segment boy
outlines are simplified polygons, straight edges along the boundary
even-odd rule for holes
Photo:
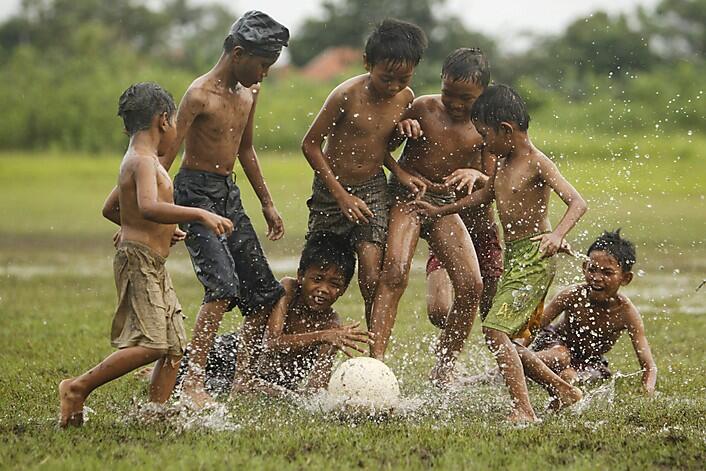
[[[175,177],[175,199],[178,204],[209,209],[230,219],[234,225],[234,233],[228,238],[217,238],[198,223],[183,224],[182,229],[187,233],[186,244],[196,273],[206,292],[196,322],[190,347],[190,366],[181,392],[199,408],[212,399],[204,390],[203,375],[207,355],[224,314],[237,305],[245,317],[242,331],[243,347],[240,354],[242,380],[246,381],[254,346],[259,342],[266,318],[263,314],[284,295],[284,290],[272,273],[251,223],[242,206],[239,189],[231,176],[237,155],[245,173],[262,205],[262,210],[269,229],[267,236],[272,240],[280,239],[284,232],[282,221],[274,205],[261,173],[253,144],[254,117],[259,85],[289,39],[289,30],[264,13],[250,10],[234,23],[224,42],[223,53],[213,68],[190,85],[181,102],[177,115],[177,140],[161,159],[166,169],[170,167],[181,143],[185,138],[185,149],[180,170]]]
[[[538,421],[530,402],[523,369],[523,361],[530,366],[535,365],[543,379],[542,383],[556,397],[553,405],[557,408],[572,404],[582,397],[581,391],[571,386],[551,371],[530,351],[523,347],[514,348],[512,339],[526,337],[538,321],[546,294],[555,272],[555,254],[561,249],[566,250],[564,238],[587,209],[585,201],[548,158],[533,145],[528,134],[529,117],[524,102],[514,90],[504,84],[488,87],[472,106],[471,117],[489,152],[497,156],[498,162],[487,184],[481,189],[439,209],[423,201],[414,201],[420,213],[428,217],[437,217],[457,211],[461,208],[490,204],[494,198],[504,232],[505,246],[504,272],[501,278],[489,313],[483,322],[483,329],[488,346],[496,359],[513,401],[512,411],[508,418],[512,422]],[[550,189],[558,194],[568,207],[557,227],[552,231],[548,216]]]
[[[416,197],[400,184],[393,175],[390,184],[390,192],[394,199],[391,211],[384,264],[373,307],[372,324],[375,340],[370,355],[382,360],[391,332],[399,301],[407,285],[411,263],[419,237],[426,239],[432,249],[446,267],[456,294],[453,306],[442,318],[432,318],[433,323],[443,329],[436,349],[437,363],[431,374],[432,381],[441,386],[449,383],[455,360],[471,328],[483,286],[473,243],[458,214],[451,213],[439,218],[425,218],[410,210],[409,202]],[[483,92],[490,80],[488,61],[480,49],[457,49],[447,57],[442,68],[442,87],[440,95],[422,96],[416,99],[399,126],[402,137],[409,128],[413,137],[424,135],[417,139],[408,139],[399,164],[402,169],[425,179],[431,183],[420,199],[435,207],[444,206],[457,198],[453,189],[446,185],[444,179],[458,169],[473,166],[481,167],[482,138],[476,131],[470,119],[470,109],[473,103]]]
[[[573,382],[580,378],[591,379],[604,379],[612,376],[604,356],[613,347],[622,333],[627,330],[643,372],[642,382],[644,391],[649,397],[654,394],[657,370],[645,334],[643,322],[637,309],[626,296],[619,293],[620,287],[628,285],[633,278],[632,267],[636,260],[635,248],[631,242],[621,237],[619,231],[605,232],[587,250],[588,259],[583,263],[584,283],[567,288],[558,294],[547,306],[540,320],[540,325],[543,329],[537,336],[530,347],[542,361],[567,381]],[[548,325],[562,313],[566,313],[556,323]]]
[[[90,393],[98,387],[144,365],[157,361],[151,380],[149,396],[151,401],[162,403],[168,399],[173,389],[178,365],[186,344],[181,309],[164,264],[178,223],[197,221],[218,235],[226,234],[233,230],[232,222],[202,209],[181,207],[173,204],[171,179],[158,160],[158,148],[170,145],[176,133],[173,117],[175,106],[171,95],[154,83],[139,83],[128,88],[120,97],[118,115],[122,117],[126,130],[130,136],[130,143],[121,165],[117,186],[107,199],[103,209],[103,216],[121,226],[114,263],[115,282],[118,293],[118,305],[112,325],[111,344],[119,350],[79,377],[63,380],[59,386],[61,408],[60,427],[82,425],[83,404]]]
[[[346,240],[332,233],[315,233],[308,239],[302,253],[296,278],[286,277],[281,280],[286,293],[275,305],[269,314],[262,352],[254,368],[254,379],[246,384],[235,382],[234,387],[240,391],[257,391],[269,394],[279,395],[302,387],[306,390],[325,388],[330,377],[333,360],[337,351],[350,349],[363,352],[358,343],[368,344],[368,333],[358,329],[358,323],[342,325],[332,305],[345,291],[353,275],[355,267],[355,254]],[[228,334],[217,338],[208,356],[206,386],[212,392],[226,392],[230,390],[236,368],[238,335]]]
[[[427,43],[425,35],[416,25],[391,19],[383,21],[367,39],[363,59],[368,73],[348,79],[332,91],[303,139],[302,150],[315,173],[311,198],[306,202],[309,208],[308,237],[317,232],[333,232],[348,238],[358,255],[358,281],[365,303],[366,321],[369,327],[373,297],[380,273],[387,228],[388,210],[387,183],[383,169],[383,163],[412,193],[423,192],[426,187],[421,180],[404,172],[392,157],[388,149],[388,142],[403,114],[415,97],[408,86]]]

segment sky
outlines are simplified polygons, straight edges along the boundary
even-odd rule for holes
[[[558,33],[575,19],[600,9],[611,13],[632,12],[639,4],[652,9],[660,0],[505,0],[501,2],[493,1],[463,0],[446,0],[445,12],[459,16],[470,29],[485,33],[499,40],[500,46],[507,50],[518,50],[529,44],[527,34],[537,35]],[[250,9],[258,9],[266,12],[287,26],[296,34],[297,27],[305,18],[318,14],[321,0],[191,0],[194,4],[213,3],[222,3],[235,12],[241,13]],[[21,0],[0,0],[0,21],[17,12]]]

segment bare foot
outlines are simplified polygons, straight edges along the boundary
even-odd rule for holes
[[[541,422],[541,420],[535,415],[533,411],[525,411],[521,409],[514,408],[508,416],[507,419],[510,422],[514,424],[525,424]]]
[[[216,402],[211,395],[207,393],[202,385],[187,384],[185,381],[181,393],[181,398],[190,402],[195,409],[199,410],[216,404]]]
[[[429,379],[433,385],[441,389],[447,389],[453,383],[456,381],[456,377],[453,365],[443,364],[437,363],[431,371],[429,375]]]
[[[72,390],[72,383],[74,378],[62,380],[58,387],[60,403],[60,414],[59,427],[64,428],[71,426],[81,426],[83,423],[83,407],[85,398],[81,395]]]
[[[581,390],[576,387],[572,386],[564,391],[559,391],[557,397],[553,398],[548,407],[549,410],[557,411],[570,406],[581,400],[583,398],[583,394]]]

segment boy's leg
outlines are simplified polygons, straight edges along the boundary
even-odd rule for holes
[[[171,356],[162,356],[157,362],[152,372],[149,391],[150,401],[161,404],[166,402],[170,397],[175,385],[179,368],[181,357]]]
[[[358,260],[358,278],[359,288],[364,300],[366,324],[369,330],[371,327],[371,318],[375,293],[380,277],[384,254],[384,248],[378,244],[370,242],[361,242],[357,244],[356,249]]]
[[[582,398],[582,392],[577,388],[569,384],[552,371],[535,353],[523,346],[515,344],[515,347],[523,364],[525,373],[533,380],[546,389],[554,399],[550,405],[551,408],[557,410],[571,405],[578,401]]]
[[[232,389],[232,393],[248,390],[250,386],[249,384],[254,377],[255,362],[262,352],[262,340],[269,316],[269,310],[264,310],[258,313],[250,315],[245,317],[240,333],[238,352],[236,358],[236,366],[234,380]]]
[[[428,317],[431,323],[438,328],[443,329],[446,324],[446,320],[453,304],[454,292],[452,284],[446,269],[443,266],[427,273],[427,292],[426,296]]]
[[[481,318],[485,318],[489,312],[492,306],[492,302],[496,292],[499,278],[495,277],[482,277],[483,288],[480,300],[480,308]]]
[[[61,408],[61,416],[59,424],[61,428],[71,425],[81,425],[83,421],[82,412],[84,402],[90,393],[98,387],[142,366],[149,364],[162,357],[163,353],[158,350],[139,346],[134,346],[121,349],[113,353],[92,369],[77,377],[63,380],[59,385],[59,392]]]
[[[371,319],[370,329],[375,335],[374,342],[371,348],[371,356],[382,361],[397,313],[398,304],[407,284],[411,263],[419,237],[421,224],[417,215],[408,211],[404,204],[396,204],[391,208],[388,232],[387,246],[382,271],[375,295]]]
[[[556,345],[549,348],[534,352],[534,355],[538,358],[554,372],[558,374],[570,367],[571,361],[571,355],[569,349],[563,345]]]
[[[437,364],[432,374],[432,381],[448,382],[456,357],[461,350],[470,331],[474,320],[483,286],[478,263],[473,245],[467,230],[458,215],[450,215],[442,218],[434,223],[429,235],[429,242],[433,250],[447,269],[455,293],[453,306],[449,313],[437,345]]]
[[[501,373],[505,381],[512,399],[512,411],[508,418],[512,422],[538,421],[529,399],[528,391],[521,360],[515,348],[515,346],[506,333],[495,329],[484,327],[483,330],[489,349],[496,359]]]
[[[205,371],[208,355],[224,314],[231,302],[226,300],[217,300],[203,304],[198,314],[189,347],[189,365],[182,386],[182,393],[186,396],[198,407],[202,407],[213,400],[205,390]]]

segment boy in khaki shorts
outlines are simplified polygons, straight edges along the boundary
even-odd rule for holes
[[[78,426],[83,424],[83,404],[90,393],[98,387],[146,364],[157,362],[151,381],[149,395],[151,401],[162,403],[168,399],[173,389],[180,360],[186,346],[186,340],[181,309],[165,266],[170,246],[185,235],[175,227],[177,223],[198,221],[219,235],[232,232],[232,221],[202,209],[182,207],[173,204],[171,179],[157,158],[158,150],[171,144],[176,134],[174,119],[175,105],[170,94],[154,83],[139,83],[128,88],[120,97],[118,115],[123,118],[125,128],[130,137],[130,143],[121,165],[117,186],[105,202],[103,216],[122,227],[115,239],[117,250],[114,260],[114,271],[118,302],[111,333],[111,344],[119,349],[83,375],[63,380],[59,385],[61,412],[59,427]]]

